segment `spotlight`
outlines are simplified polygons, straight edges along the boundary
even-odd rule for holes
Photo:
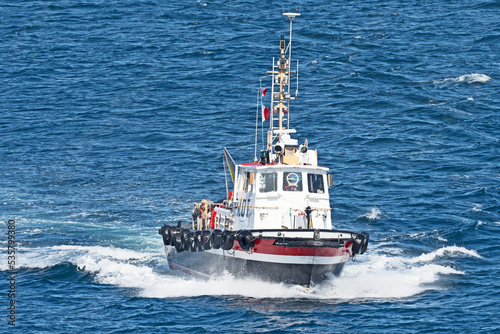
[[[284,143],[279,143],[275,145],[274,150],[277,154],[282,154],[284,151]]]

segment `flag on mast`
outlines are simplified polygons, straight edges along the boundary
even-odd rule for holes
[[[267,121],[269,118],[269,110],[267,107],[263,105],[262,101],[262,97],[266,96],[266,94],[268,90],[267,88],[265,89],[260,88],[261,106],[262,118],[262,122]]]
[[[236,164],[233,159],[225,147],[223,148],[224,156],[224,161],[228,168],[230,173],[231,179],[233,182],[234,184]]]
[[[269,111],[268,107],[267,107],[263,105],[261,106],[262,108],[262,122],[267,121],[269,118]]]

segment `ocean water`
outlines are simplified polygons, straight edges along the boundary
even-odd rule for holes
[[[213,333],[236,331],[246,333],[342,333],[500,333],[499,305],[500,299],[500,2],[493,0],[447,1],[256,1],[203,0],[173,1],[20,1],[0,1],[0,24],[0,248],[0,333],[126,333],[130,332]],[[222,150],[225,146],[238,164],[254,160],[256,96],[260,80],[271,67],[272,56],[279,56],[279,35],[288,36],[289,22],[280,12],[300,8],[302,15],[294,21],[293,59],[299,59],[299,99],[291,105],[291,125],[298,130],[298,139],[318,149],[320,165],[330,167],[334,177],[331,202],[334,226],[370,232],[369,252],[349,263],[341,277],[307,290],[299,287],[223,277],[204,282],[168,269],[158,228],[163,224],[190,220],[192,203],[204,198],[217,199],[225,193]],[[15,226],[16,255],[13,269],[8,264],[9,226]],[[15,303],[15,327],[8,324],[12,299]],[[8,285],[14,269],[14,296],[10,296]]]

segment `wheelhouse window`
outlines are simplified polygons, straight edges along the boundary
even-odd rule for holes
[[[278,175],[275,171],[270,173],[265,173],[259,174],[259,192],[264,193],[277,191],[277,183]]]
[[[315,193],[322,194],[325,192],[324,183],[324,179],[322,174],[313,174],[309,173],[308,175],[307,173],[308,185],[308,189],[310,193]]]
[[[283,175],[283,190],[286,191],[302,191],[302,177],[300,172],[284,172]]]

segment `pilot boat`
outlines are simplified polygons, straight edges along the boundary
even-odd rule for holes
[[[327,167],[319,166],[317,150],[310,148],[307,141],[301,144],[292,137],[297,130],[290,128],[290,102],[298,98],[298,62],[292,67],[291,56],[292,22],[300,13],[283,13],[290,20],[290,37],[287,45],[282,35],[279,43],[280,57],[273,60],[272,70],[266,73],[271,79],[270,103],[273,113],[263,106],[262,101],[268,91],[259,87],[260,105],[257,112],[262,114],[262,122],[268,122],[267,141],[260,153],[260,160],[255,153],[254,161],[237,165],[227,150],[223,148],[223,156],[226,179],[226,197],[220,201],[203,200],[193,205],[193,219],[187,224],[163,225],[157,232],[162,236],[169,267],[207,278],[228,273],[236,277],[255,278],[268,281],[309,286],[339,275],[349,259],[368,250],[369,233],[338,229],[332,226],[329,190],[333,183]],[[291,81],[296,81],[295,93],[291,94]]]

